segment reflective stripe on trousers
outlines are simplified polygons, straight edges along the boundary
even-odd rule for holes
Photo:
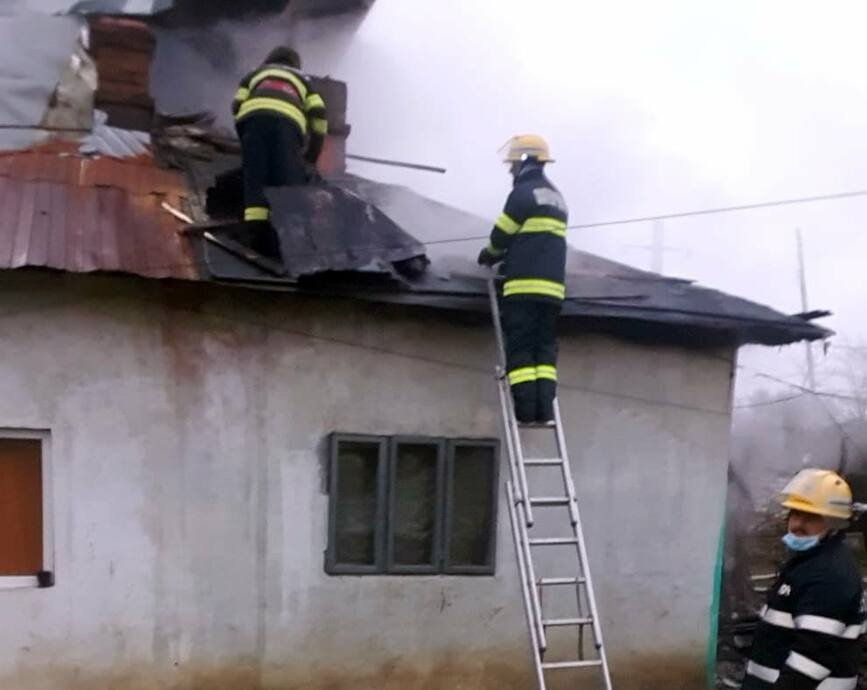
[[[554,298],[560,300],[565,299],[565,286],[564,284],[542,279],[510,279],[505,282],[503,294],[505,298],[514,295],[536,295]]]
[[[244,221],[267,221],[270,217],[270,208],[254,206],[255,207],[247,207],[244,212]]]
[[[780,675],[779,670],[764,666],[753,661],[749,661],[746,668],[746,673],[765,682],[772,684],[776,683]],[[858,679],[856,676],[849,678],[827,678],[817,685],[817,690],[856,690]]]
[[[511,386],[515,386],[527,382],[536,381],[538,377],[536,367],[532,366],[527,367],[522,367],[508,372],[508,378]]]

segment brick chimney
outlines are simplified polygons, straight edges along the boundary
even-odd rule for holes
[[[132,19],[106,16],[92,16],[89,20],[90,34],[90,53],[97,67],[98,79],[98,88],[95,94],[95,107],[108,113],[108,124],[119,128],[143,131],[150,131],[155,111],[154,101],[150,94],[150,70],[156,44],[155,36],[146,23]]]
[[[318,168],[323,175],[339,175],[346,172],[346,142],[352,128],[346,123],[347,110],[347,85],[343,82],[327,78],[314,78],[314,86],[322,96],[326,103],[329,126],[329,132],[319,160]]]
[[[124,17],[102,16],[90,16],[90,54],[96,65],[98,77],[98,88],[95,94],[95,108],[107,112],[109,125],[129,130],[150,131],[154,122],[155,104],[150,92],[150,74],[156,46],[156,38],[149,26],[144,22]],[[329,133],[320,159],[319,168],[324,175],[337,175],[346,172],[346,141],[351,129],[346,121],[347,101],[347,88],[345,83],[328,78],[313,78],[314,85],[326,101],[329,121]]]

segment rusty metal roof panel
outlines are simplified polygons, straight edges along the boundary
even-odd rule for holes
[[[165,201],[179,208],[187,191],[183,178],[175,172],[159,169],[148,155],[122,160],[106,158],[88,159],[57,148],[46,150],[7,152],[0,156],[0,269],[38,267],[77,272],[125,272],[153,278],[199,279],[199,275],[188,243],[178,233],[179,223],[160,206]]]

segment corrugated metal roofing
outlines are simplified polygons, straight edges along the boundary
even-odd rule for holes
[[[151,135],[146,132],[128,130],[107,125],[107,116],[104,112],[96,110],[94,114],[94,123],[92,132],[85,136],[81,141],[80,152],[88,156],[98,155],[116,158],[128,158],[150,154],[151,149]]]
[[[152,278],[198,279],[198,274],[189,245],[177,232],[181,224],[160,207],[163,201],[179,207],[186,192],[184,180],[178,173],[157,168],[150,155],[122,160],[109,158],[87,159],[76,154],[77,147],[57,144],[45,149],[0,153],[0,269],[39,267],[74,272],[124,272]]]

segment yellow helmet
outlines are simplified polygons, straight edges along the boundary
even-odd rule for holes
[[[783,489],[780,499],[782,506],[791,510],[795,510],[841,520],[848,520],[852,518],[853,501],[851,489],[845,480],[833,471],[814,469],[803,469]]]
[[[504,162],[508,163],[522,161],[528,158],[534,158],[541,162],[554,162],[550,155],[549,147],[545,139],[540,136],[531,134],[513,136],[502,149],[508,148]]]

